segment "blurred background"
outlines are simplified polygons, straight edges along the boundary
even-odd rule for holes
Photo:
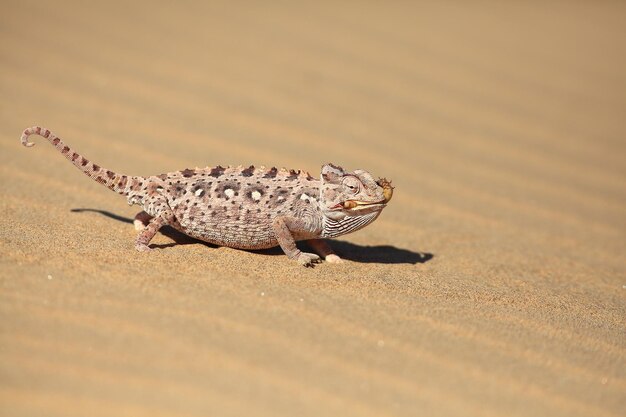
[[[387,2],[1,1],[0,8],[0,183],[2,187],[2,342],[0,346],[0,414],[5,415],[416,415],[544,415],[618,416],[625,410],[625,260],[626,8],[624,2]],[[315,175],[326,161],[393,179],[396,189],[393,201],[378,222],[338,246],[352,262],[333,270],[326,264],[312,272],[293,269],[286,258],[192,245],[174,246],[151,258],[134,258],[132,226],[95,213],[70,213],[72,208],[103,210],[129,219],[137,210],[80,175],[45,143],[28,152],[18,145],[19,133],[31,125],[46,126],[89,159],[123,174],[150,175],[197,166],[250,164],[305,169]],[[259,293],[276,295],[272,305],[259,304]],[[429,262],[417,262],[424,253],[435,256]],[[63,284],[45,277],[67,276]],[[300,299],[315,302],[303,308]]]

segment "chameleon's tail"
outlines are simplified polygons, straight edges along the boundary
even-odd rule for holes
[[[21,136],[21,144],[27,147],[31,147],[36,144],[28,141],[29,136],[33,134],[39,135],[47,139],[59,151],[79,169],[85,174],[97,182],[122,195],[128,195],[131,180],[134,177],[129,177],[125,175],[121,175],[101,167],[93,163],[74,151],[59,138],[47,129],[37,126],[25,129]]]

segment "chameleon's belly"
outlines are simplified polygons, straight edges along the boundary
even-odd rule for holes
[[[181,231],[186,234],[197,239],[221,246],[243,249],[264,249],[274,247],[278,245],[278,241],[275,237],[271,224],[271,219],[265,219],[265,221],[259,221],[260,219],[243,216],[217,215],[217,213],[213,215],[195,216],[191,213],[182,213],[176,216]]]

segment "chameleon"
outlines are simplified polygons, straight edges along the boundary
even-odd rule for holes
[[[341,263],[342,259],[336,255],[324,239],[336,237],[359,230],[376,220],[392,197],[394,188],[386,178],[375,179],[369,172],[359,169],[349,172],[337,165],[329,163],[322,165],[319,179],[304,171],[250,166],[219,166],[190,169],[152,176],[133,176],[123,175],[97,165],[76,152],[48,129],[36,126],[25,129],[21,136],[21,144],[30,148],[36,144],[27,139],[34,134],[45,138],[76,167],[92,179],[113,191],[126,197],[129,205],[138,205],[143,209],[135,217],[133,222],[138,232],[134,247],[139,251],[150,251],[149,243],[161,227],[168,225],[181,232],[196,239],[220,246],[249,250],[264,249],[280,246],[288,257],[306,267],[322,261],[320,256],[330,263]],[[305,240],[317,254],[298,250],[295,242]]]

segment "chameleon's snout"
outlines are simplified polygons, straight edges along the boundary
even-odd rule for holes
[[[385,201],[383,202],[387,203],[392,199],[394,187],[391,185],[391,181],[390,181],[385,178],[382,178],[377,181],[377,184],[383,188],[383,194]]]

